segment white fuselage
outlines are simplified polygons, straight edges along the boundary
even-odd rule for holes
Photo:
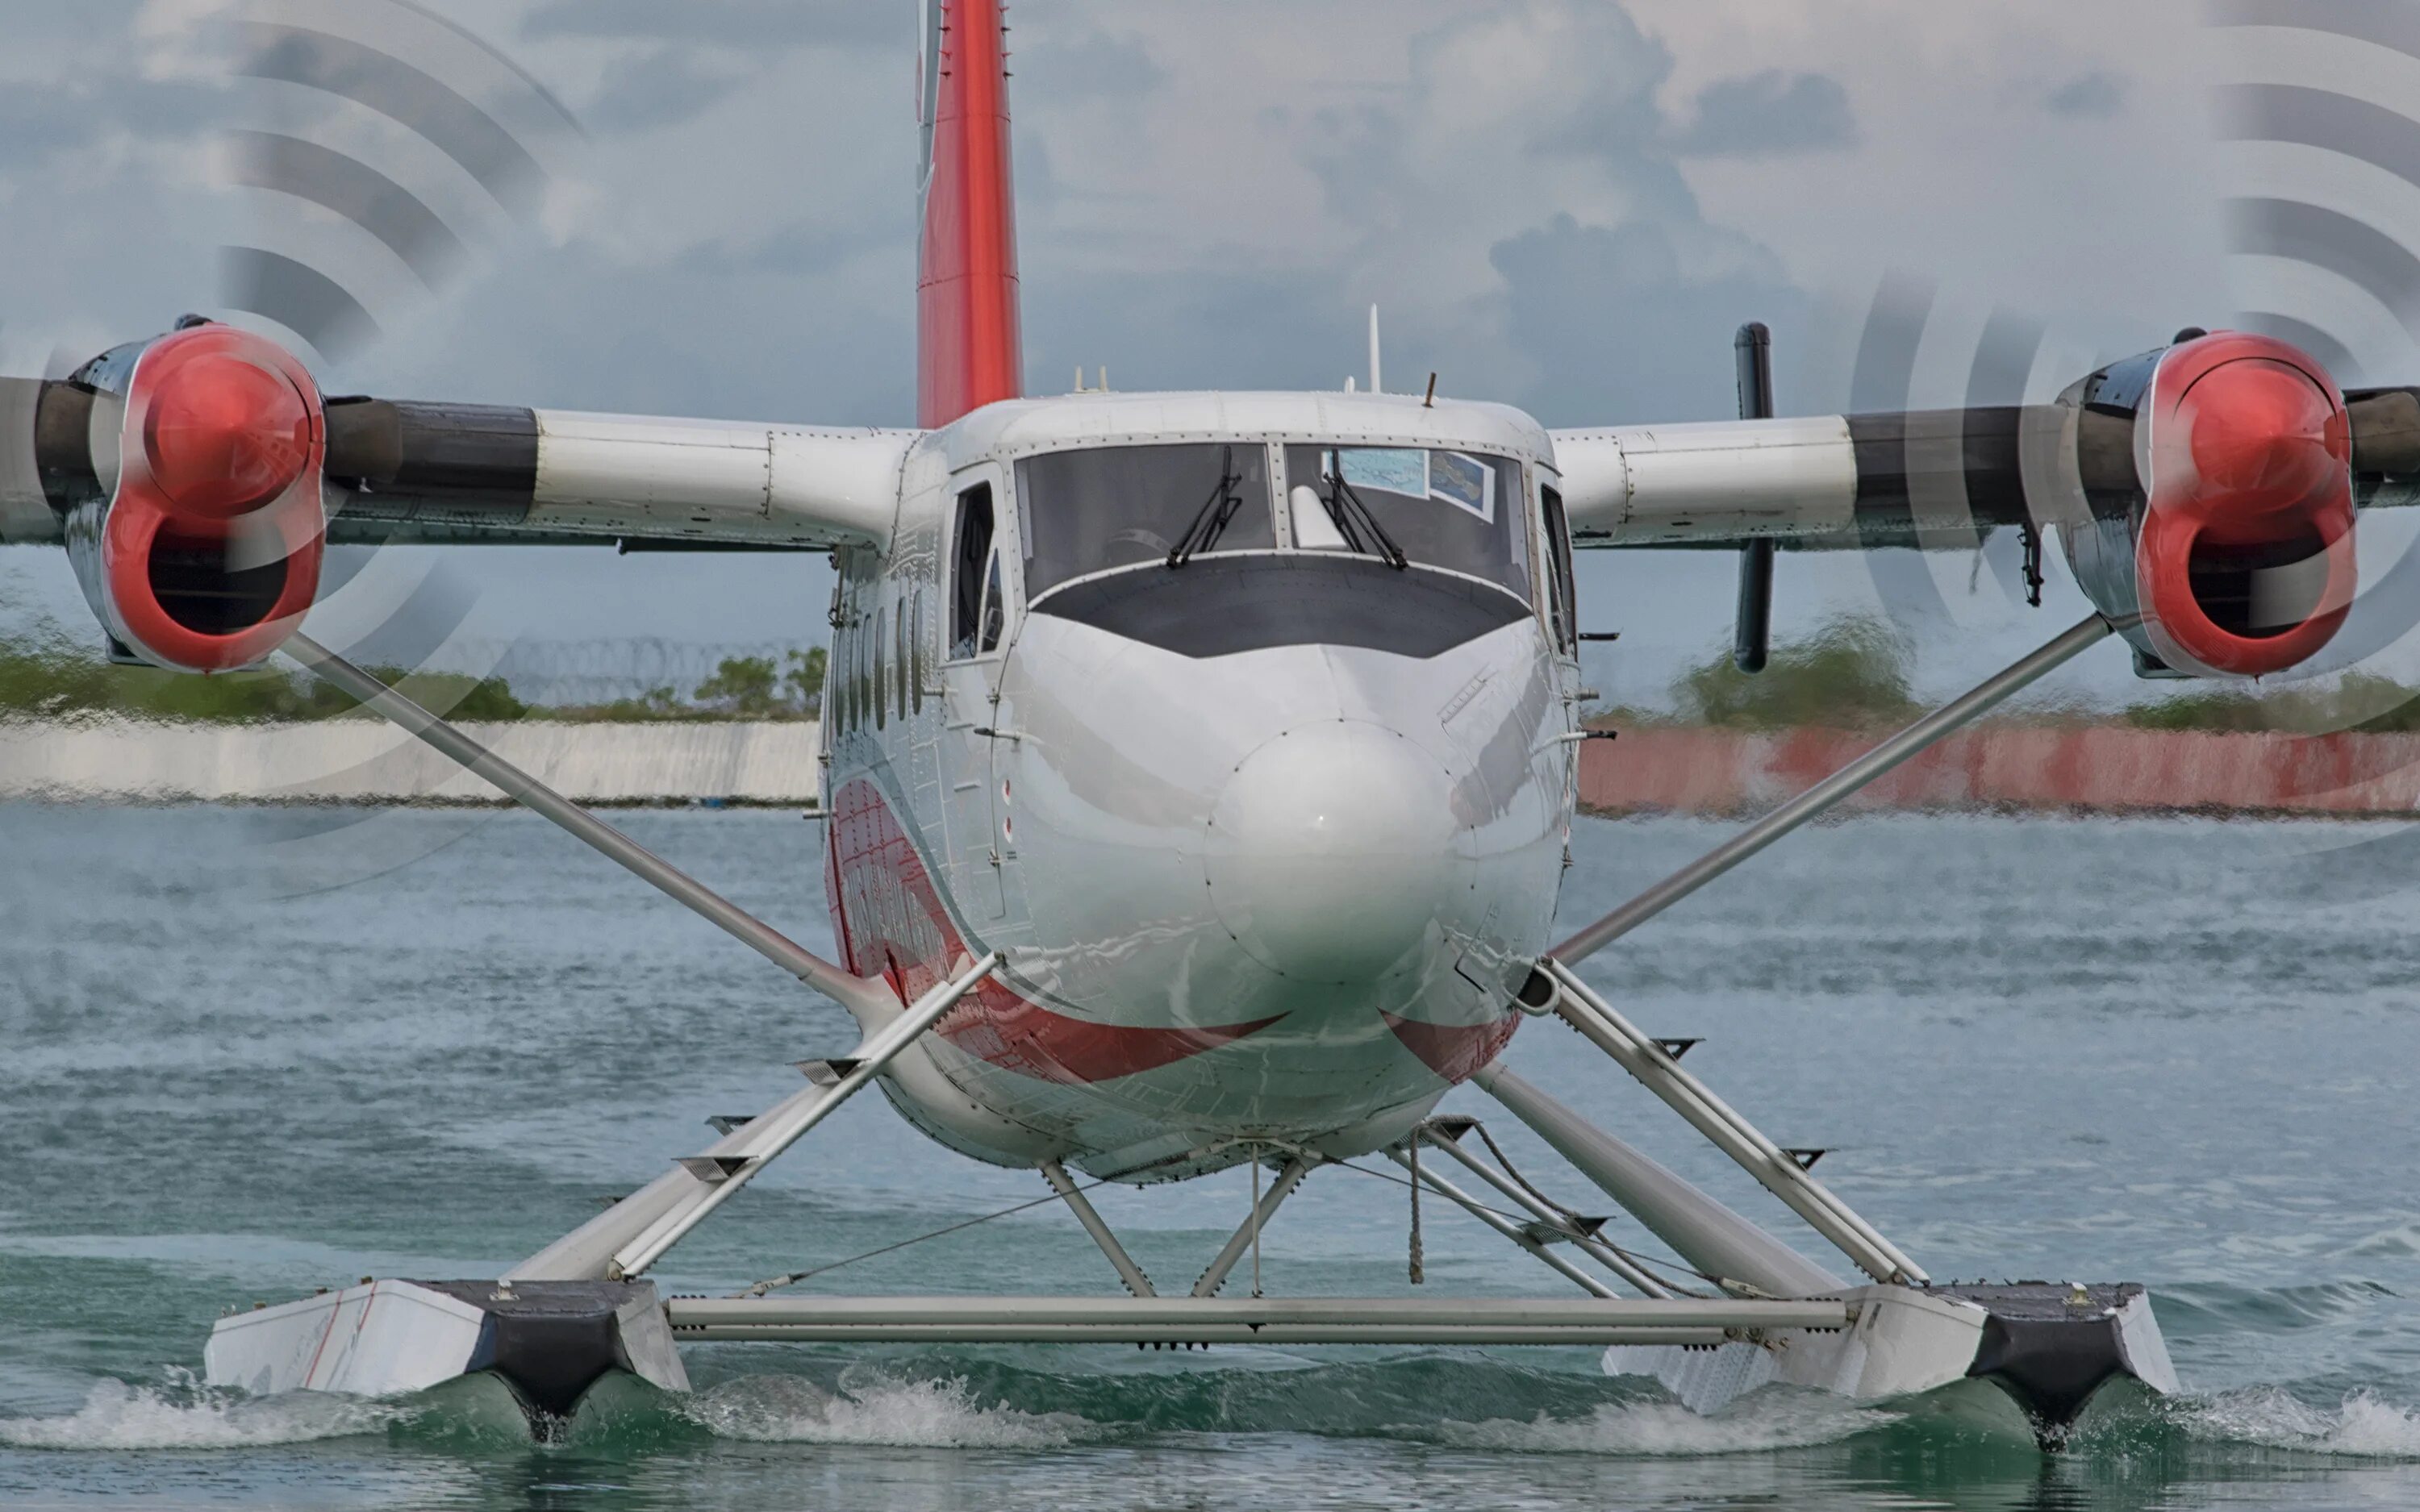
[[[1557,484],[1548,439],[1528,418],[1499,407],[1335,394],[1084,395],[993,405],[919,440],[907,455],[888,551],[843,549],[826,707],[830,894],[848,965],[914,995],[972,955],[999,949],[1006,965],[897,1068],[885,1086],[908,1118],[954,1149],[1009,1165],[1056,1158],[1133,1180],[1179,1177],[1295,1145],[1340,1156],[1390,1144],[1450,1086],[1496,1057],[1518,1019],[1512,996],[1545,947],[1574,812],[1578,718],[1566,569],[1543,513]]]

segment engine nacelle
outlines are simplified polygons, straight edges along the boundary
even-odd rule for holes
[[[2079,408],[2077,442],[2086,480],[2086,517],[2068,521],[2061,536],[2078,581],[2098,608],[2120,624],[2147,664],[2187,675],[2259,677],[2298,666],[2322,650],[2343,625],[2356,588],[2351,428],[2343,394],[2319,363],[2283,341],[2224,332],[2193,339],[2095,373],[2068,396]],[[2093,454],[2130,449],[2133,487],[2108,486],[2127,459]]]
[[[92,452],[102,497],[76,506],[66,521],[67,545],[87,598],[112,638],[143,661],[174,671],[221,672],[262,661],[297,630],[317,596],[324,546],[326,428],[323,401],[306,367],[272,342],[232,326],[198,324],[98,359],[76,377],[94,392]]]

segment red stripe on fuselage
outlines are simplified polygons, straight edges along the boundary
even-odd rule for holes
[[[1443,1025],[1406,1019],[1390,1013],[1383,1016],[1400,1041],[1442,1079],[1457,1085],[1497,1058],[1517,1029],[1520,1014],[1516,1011],[1493,1023],[1475,1025]]]
[[[849,780],[835,795],[829,821],[828,882],[833,925],[852,971],[884,974],[905,1003],[921,995],[971,955],[940,899],[922,856],[872,780]],[[1218,1026],[1146,1026],[1102,1024],[1059,1013],[1029,1001],[995,978],[983,982],[937,1025],[937,1032],[969,1056],[1037,1079],[1066,1084],[1091,1083],[1154,1070],[1246,1037],[1277,1019]]]

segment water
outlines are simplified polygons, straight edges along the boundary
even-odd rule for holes
[[[853,1042],[843,1015],[544,826],[516,815],[0,808],[0,1505],[506,1507],[2118,1507],[2381,1506],[2420,1502],[2420,1099],[2418,856],[2383,826],[1869,818],[1800,836],[1591,964],[1590,975],[1651,1032],[1706,1036],[1690,1064],[1785,1143],[1833,1145],[1823,1176],[1938,1275],[2147,1281],[2190,1395],[2101,1422],[2054,1458],[1937,1413],[1770,1393],[1704,1420],[1646,1383],[1603,1378],[1592,1351],[693,1349],[689,1400],[629,1392],[557,1447],[534,1448],[476,1381],[401,1402],[243,1397],[197,1385],[200,1348],[216,1314],[370,1274],[491,1275],[700,1144],[705,1115],[757,1111],[796,1087],[788,1062]],[[927,1146],[871,1097],[845,1111],[668,1259],[674,1289],[714,1290],[853,1255],[1040,1195],[1037,1178],[979,1167]],[[839,1270],[807,1290],[1111,1289],[1109,1273],[1063,1212],[1047,1207]],[[1321,1173],[1269,1228],[1264,1280],[1271,1292],[1399,1292],[1405,1284],[1404,1195],[1377,1178]],[[819,945],[818,829],[787,813],[631,815],[638,838]],[[1761,1217],[1787,1217],[1559,1026],[1529,1025],[1510,1052],[1514,1066]],[[1243,1211],[1245,1176],[1100,1197],[1106,1215],[1162,1283],[1187,1284]],[[1721,826],[1656,822],[1583,825],[1567,911],[1595,912],[1702,848]],[[1425,1214],[1429,1288],[1555,1292],[1557,1278],[1432,1204]],[[1576,1199],[1577,1180],[1499,1115],[1490,1124],[1525,1166]]]

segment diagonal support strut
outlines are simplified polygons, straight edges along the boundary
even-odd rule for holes
[[[1509,1222],[1488,1209],[1479,1199],[1430,1167],[1417,1165],[1404,1147],[1390,1147],[1384,1153],[1415,1179],[1595,1297],[1609,1300],[1619,1295],[1609,1287],[1556,1254],[1518,1226]]]
[[[1564,1232],[1574,1245],[1648,1298],[1668,1298],[1673,1292],[1596,1237],[1578,1231],[1566,1223],[1564,1217],[1508,1176],[1472,1155],[1453,1137],[1435,1137],[1435,1131],[1424,1125],[1413,1137],[1423,1140],[1427,1147],[1449,1156],[1510,1200],[1531,1213],[1536,1220]],[[1498,1229],[1509,1234],[1519,1234],[1519,1229]],[[1482,1221],[1495,1217],[1481,1211]]]
[[[608,1279],[625,1280],[639,1276],[764,1168],[885,1070],[888,1065],[993,972],[1001,958],[994,951],[954,979],[936,985],[861,1047],[847,1074],[829,1086],[813,1086],[810,1097],[789,1103],[747,1126],[735,1137],[740,1146],[721,1158],[737,1164],[724,1166],[722,1175],[707,1182],[702,1198],[675,1209],[615,1253],[607,1271]]]
[[[393,689],[329,648],[298,632],[286,643],[285,652],[304,669],[502,790],[516,801],[561,827],[848,1010],[862,1026],[883,1023],[898,1011],[898,1000],[881,981],[860,977],[809,951],[575,804],[535,778],[498,757],[457,727]]]
[[[1549,953],[1569,967],[1638,927],[1960,729],[1964,727],[2116,631],[2109,620],[2096,613],[1959,698],[1926,716],[1839,770],[1571,937]]]
[[[1192,1296],[1202,1300],[1215,1297],[1233,1270],[1248,1252],[1256,1252],[1261,1233],[1278,1208],[1310,1172],[1311,1162],[1298,1154],[1288,1160],[1274,1182],[1255,1200],[1244,1222],[1218,1253],[1192,1288]]]
[[[1043,1162],[1039,1169],[1049,1185],[1064,1202],[1110,1263],[1132,1296],[1147,1299],[1157,1295],[1147,1275],[1134,1260],[1062,1164],[1055,1159]]]

